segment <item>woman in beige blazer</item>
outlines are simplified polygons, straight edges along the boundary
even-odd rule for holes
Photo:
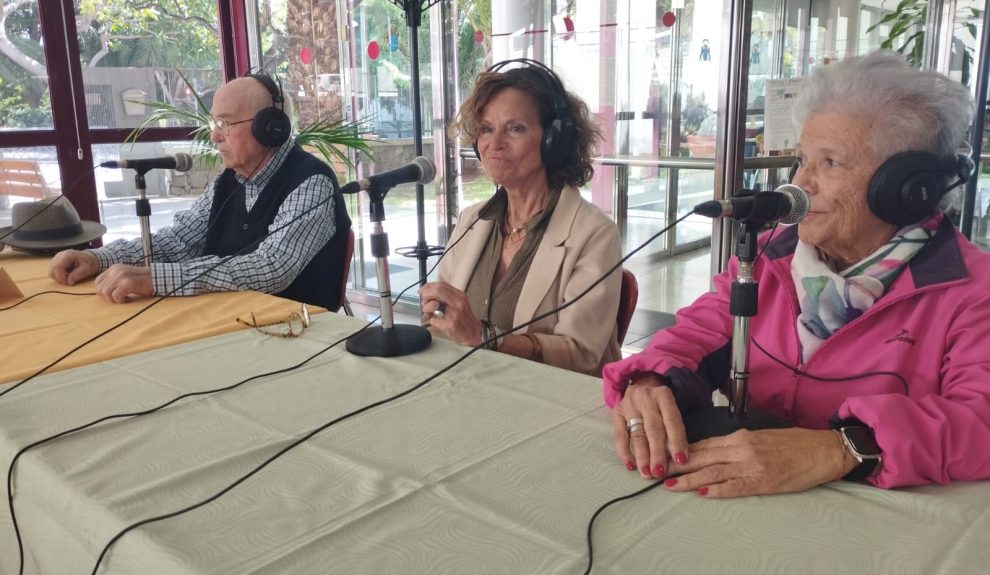
[[[420,289],[424,318],[434,333],[466,346],[477,346],[487,341],[490,349],[584,373],[599,375],[603,364],[619,358],[616,325],[621,279],[618,270],[570,307],[516,331],[512,329],[570,301],[613,267],[621,257],[617,227],[598,208],[582,199],[577,189],[589,181],[593,173],[591,158],[600,135],[583,102],[565,90],[558,76],[541,64],[527,60],[505,61],[480,74],[472,94],[462,105],[454,129],[465,143],[473,144],[483,166],[498,188],[493,199],[467,208],[461,215],[439,269],[438,280]],[[519,62],[525,66],[501,71],[506,65]]]

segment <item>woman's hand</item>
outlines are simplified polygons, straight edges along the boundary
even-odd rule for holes
[[[638,469],[644,478],[662,478],[671,465],[670,459],[683,464],[688,462],[686,435],[680,413],[672,392],[655,374],[636,380],[626,388],[623,400],[613,409],[613,428],[618,456],[629,470]],[[633,426],[629,421],[642,424]]]
[[[442,282],[435,282],[424,285],[419,291],[423,311],[429,318],[430,326],[437,329],[447,338],[463,346],[475,347],[481,344],[482,325],[480,321],[473,313],[465,293],[449,284]],[[433,314],[439,308],[441,303],[445,304],[442,318]]]
[[[836,431],[792,428],[753,431],[741,430],[726,436],[707,439],[691,444],[691,460],[683,464],[675,462],[670,471],[684,475],[666,480],[666,488],[671,491],[695,491],[702,495],[719,498],[804,491],[812,487],[842,477],[855,463],[847,464],[841,440]]]

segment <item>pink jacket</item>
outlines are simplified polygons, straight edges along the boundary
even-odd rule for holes
[[[908,263],[908,267],[868,311],[833,334],[803,365],[799,364],[799,341],[795,325],[799,307],[789,268],[797,241],[797,227],[789,228],[773,238],[753,272],[759,283],[759,313],[751,322],[751,337],[773,356],[809,374],[829,378],[854,377],[847,381],[822,381],[800,375],[780,365],[750,344],[749,405],[768,411],[800,427],[825,429],[831,418],[856,418],[873,429],[883,453],[883,471],[869,481],[883,488],[909,485],[990,478],[990,256],[969,243],[945,218],[932,241]],[[677,314],[677,325],[657,333],[643,352],[605,366],[603,376],[605,403],[612,408],[621,400],[626,380],[639,373],[651,372],[667,376],[682,412],[710,403],[711,392],[727,382],[733,319],[728,310],[729,289],[739,263],[733,258],[729,271],[716,277],[715,292],[704,295]],[[907,390],[897,377],[868,372],[896,372],[907,381]]]

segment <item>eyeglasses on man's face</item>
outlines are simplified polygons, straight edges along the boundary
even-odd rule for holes
[[[251,118],[233,122],[219,118],[209,118],[207,121],[209,128],[213,132],[218,133],[224,136],[229,135],[230,127],[236,125],[253,121],[254,118]]]

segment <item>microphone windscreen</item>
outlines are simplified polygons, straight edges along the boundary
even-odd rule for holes
[[[433,162],[422,156],[418,156],[412,161],[421,169],[421,176],[416,182],[420,184],[426,184],[432,182],[436,175],[436,168]]]
[[[789,196],[791,203],[791,209],[785,216],[779,219],[779,223],[788,225],[798,223],[806,217],[810,208],[810,201],[806,192],[801,188],[793,184],[783,184],[774,190]]]
[[[189,154],[180,152],[175,154],[174,155],[176,166],[175,170],[181,172],[187,172],[192,168],[193,164],[193,159]]]

